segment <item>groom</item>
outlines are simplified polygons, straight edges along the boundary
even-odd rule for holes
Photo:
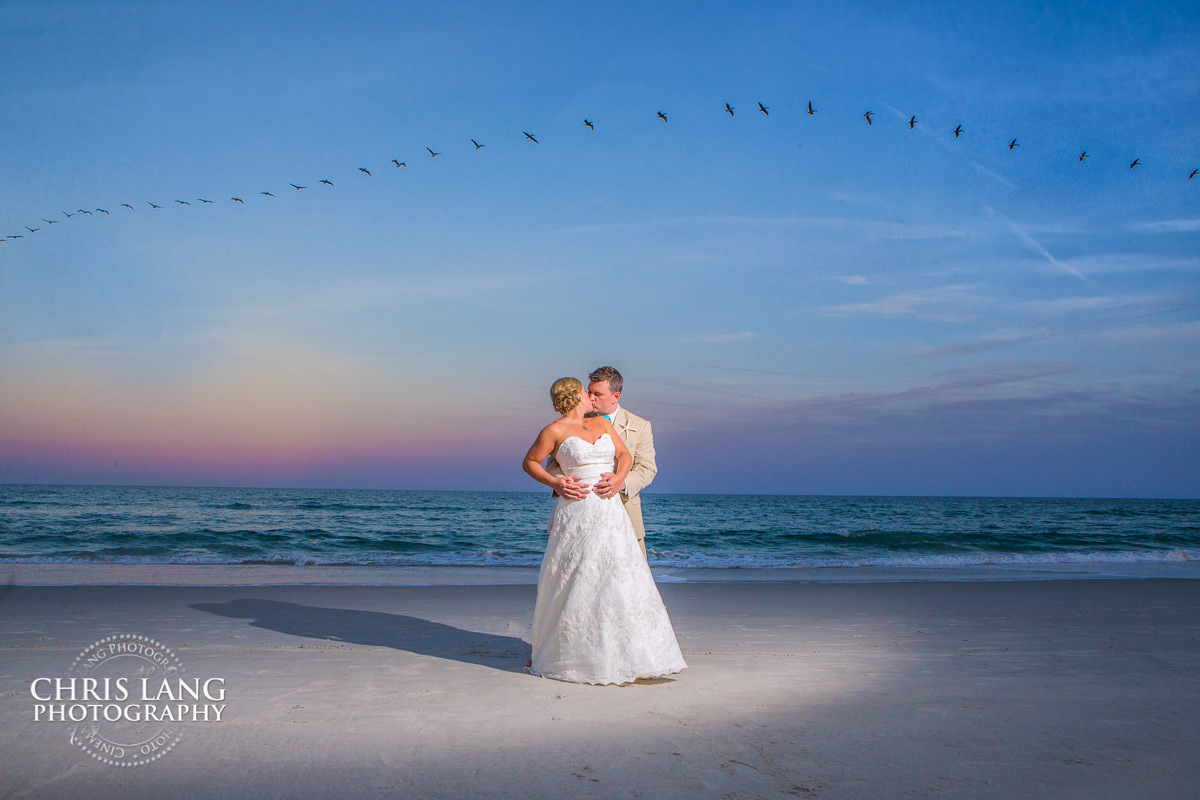
[[[646,555],[645,534],[639,492],[652,482],[657,472],[651,424],[646,420],[627,411],[618,404],[623,387],[623,379],[619,372],[611,366],[603,366],[592,372],[589,377],[588,391],[595,414],[602,415],[612,423],[632,455],[632,467],[624,482],[615,482],[613,472],[607,472],[590,489],[600,497],[606,498],[619,493],[625,509],[633,525],[644,556]],[[580,499],[587,494],[588,489],[581,489],[576,493],[566,489],[563,494],[570,499]],[[556,462],[546,467],[552,474],[563,475]]]

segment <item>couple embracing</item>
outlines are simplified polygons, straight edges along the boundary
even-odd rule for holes
[[[615,368],[602,367],[591,374],[588,388],[575,378],[561,378],[551,387],[551,400],[560,418],[543,429],[527,453],[522,466],[530,476],[555,490],[558,497],[551,516],[547,548],[541,565],[533,624],[533,654],[528,670],[536,675],[579,683],[618,684],[675,673],[686,667],[665,608],[647,563],[638,493],[651,481],[656,471],[650,423],[618,407],[623,380]]]

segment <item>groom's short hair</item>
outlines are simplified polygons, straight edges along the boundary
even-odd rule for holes
[[[623,387],[623,380],[621,375],[613,366],[603,366],[591,372],[588,379],[592,382],[598,382],[607,381],[612,392],[617,393],[621,392]]]

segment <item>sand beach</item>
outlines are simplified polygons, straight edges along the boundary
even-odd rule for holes
[[[26,798],[496,797],[823,798],[937,797],[1176,798],[1189,796],[1200,781],[1200,580],[1158,579],[857,583],[659,583],[690,668],[672,679],[620,687],[575,686],[523,674],[535,589],[527,583],[460,585],[137,585],[23,585],[19,570],[0,597],[0,796]],[[151,763],[125,768],[103,763],[70,743],[71,721],[34,721],[33,681],[70,674],[75,657],[101,637],[133,633],[171,649],[189,677],[223,679],[222,721],[183,721],[175,748]]]

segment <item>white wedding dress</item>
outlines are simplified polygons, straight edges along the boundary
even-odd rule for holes
[[[591,492],[578,502],[559,497],[551,516],[547,548],[540,569],[532,635],[532,674],[577,683],[617,684],[679,672],[686,667],[668,615],[619,496],[603,499]],[[562,442],[555,457],[566,474],[576,476],[589,485],[614,468],[615,445],[607,432],[593,444],[573,435]]]

